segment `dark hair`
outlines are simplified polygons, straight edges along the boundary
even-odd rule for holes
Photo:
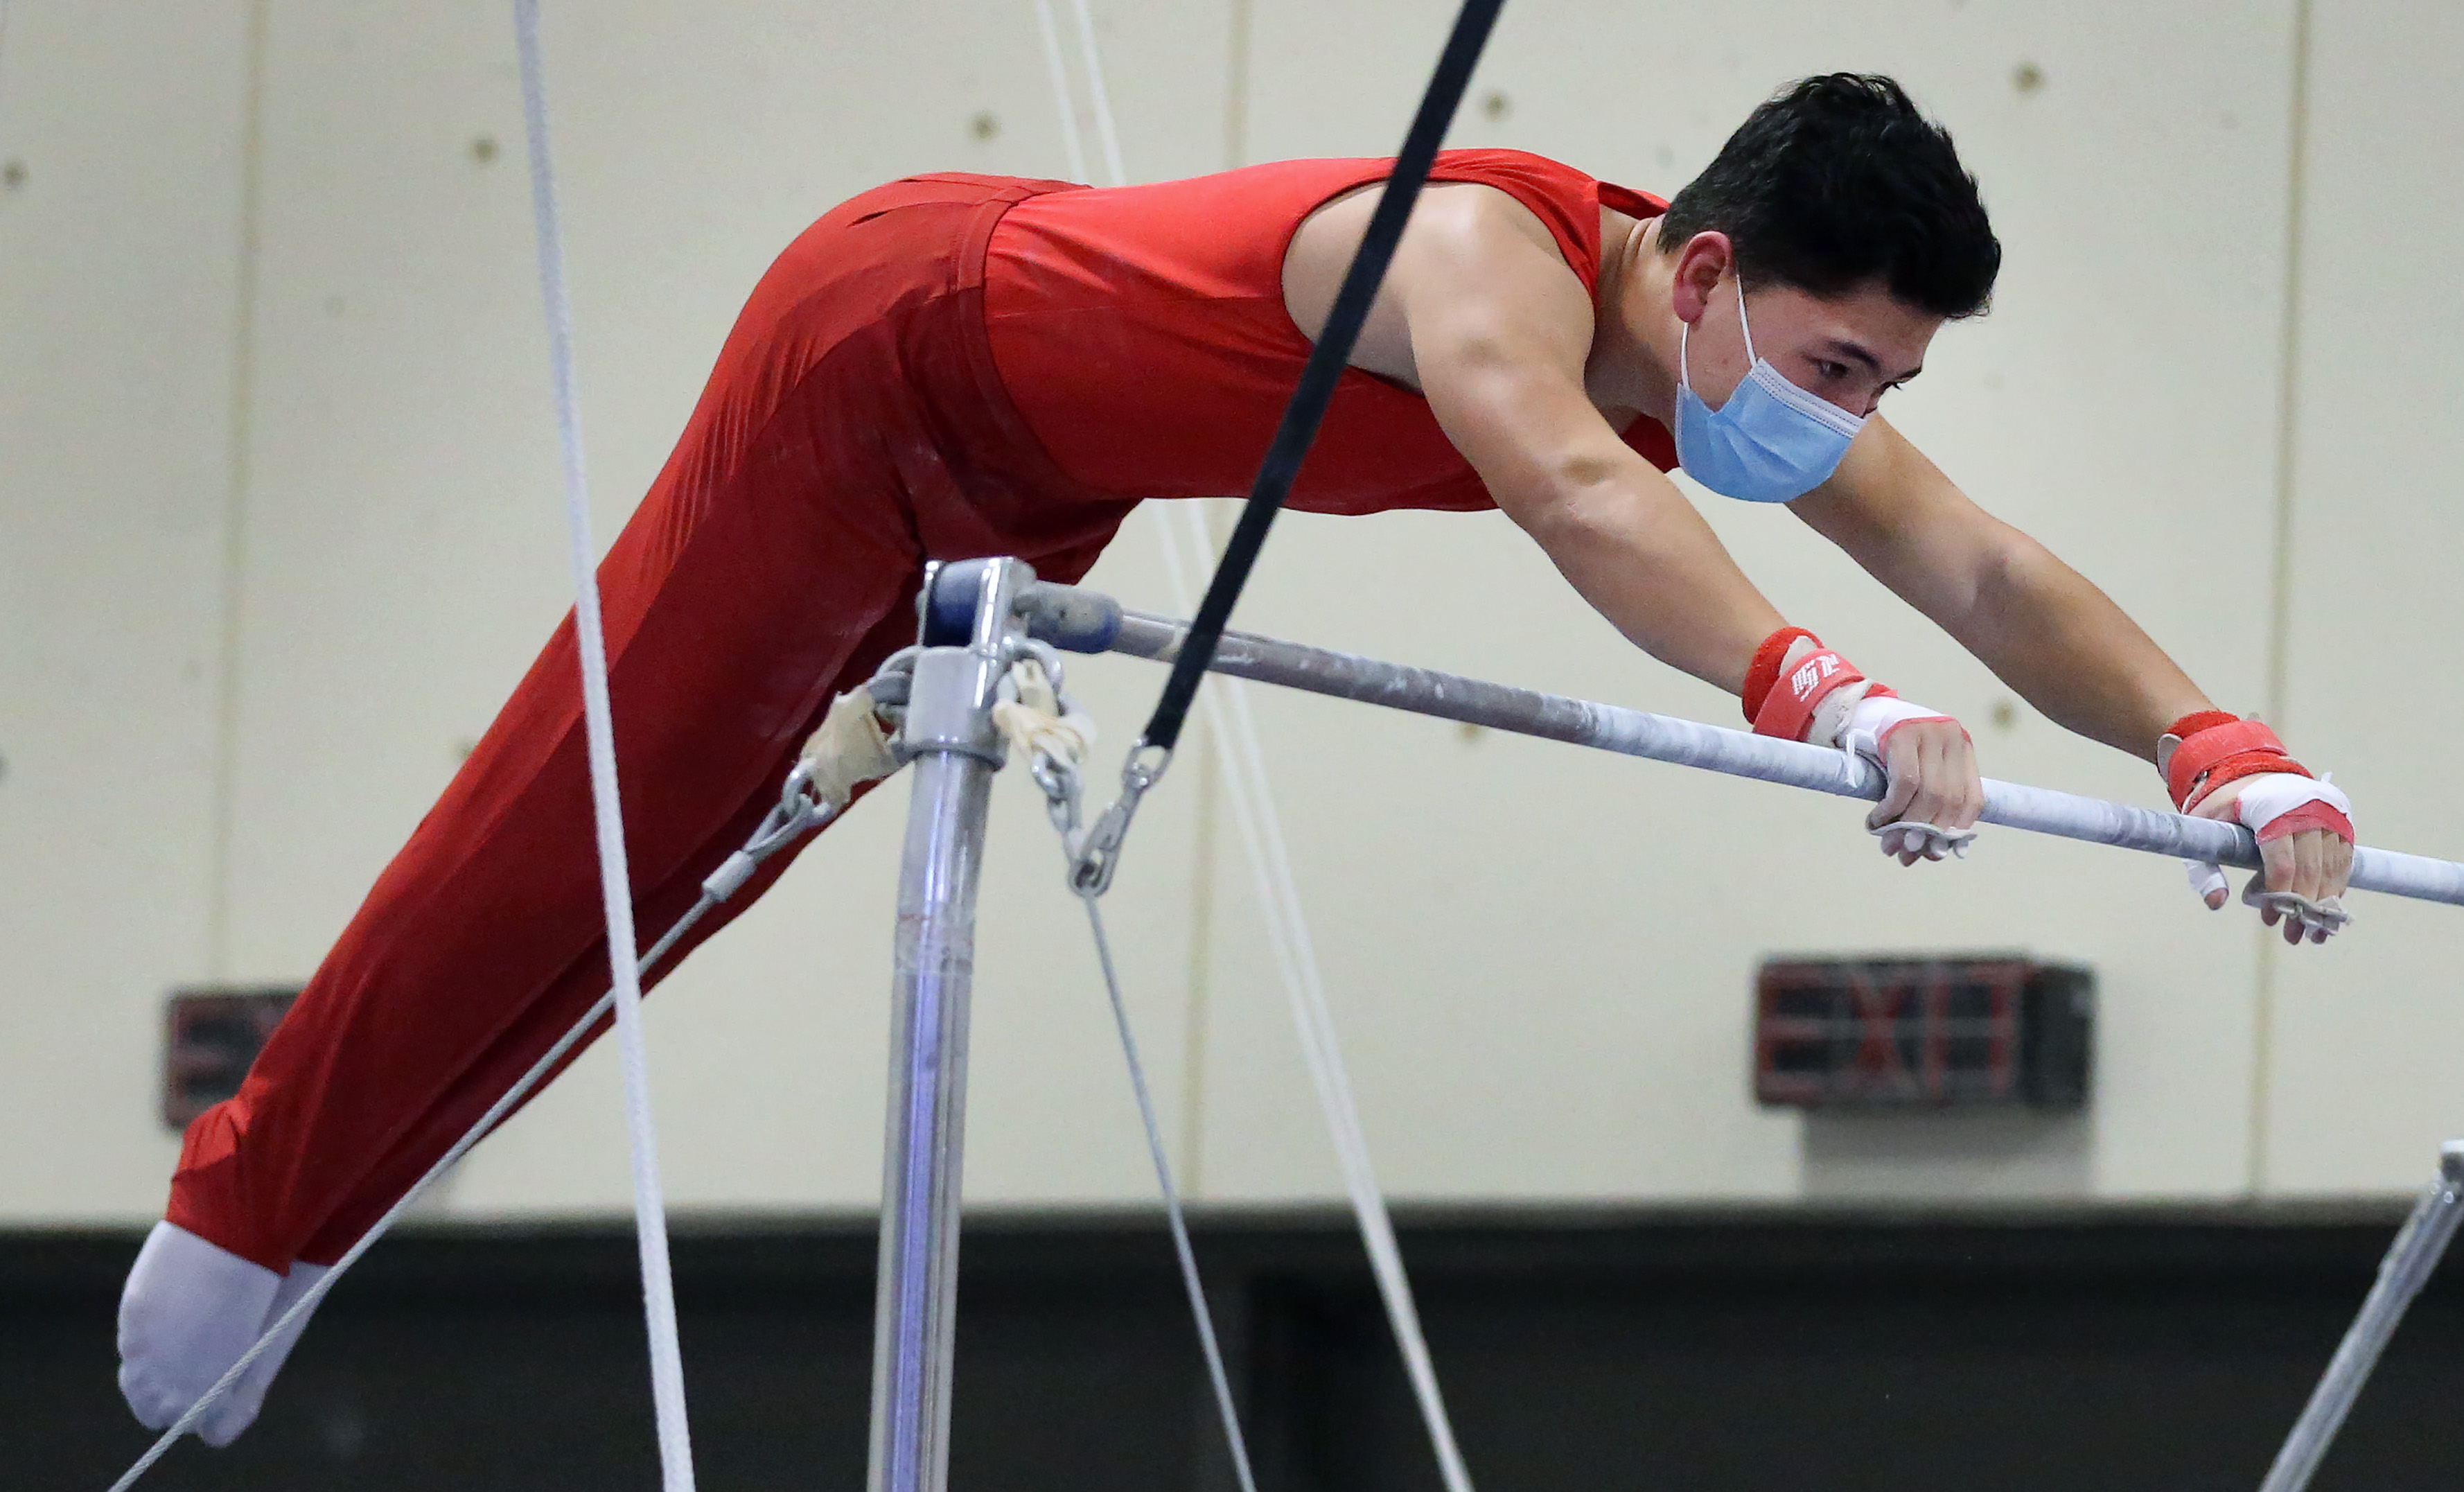
[[[2002,256],[1972,176],[1964,171],[1947,131],[1921,114],[1899,84],[1887,77],[1840,73],[1805,78],[1757,107],[1703,172],[1677,193],[1661,222],[1659,244],[1671,254],[1705,230],[1728,234],[1744,278],[1784,282],[1820,296],[1833,296],[1878,279],[1902,302],[1951,319],[1985,310]]]

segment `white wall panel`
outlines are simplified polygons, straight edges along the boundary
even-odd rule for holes
[[[2243,928],[2198,912],[2170,864],[1989,834],[1970,865],[1905,872],[1879,862],[1847,807],[1307,701],[1271,700],[1265,717],[1299,869],[1352,1043],[1370,1132],[1397,1189],[1421,1195],[1618,1196],[1939,1190],[1940,1147],[1915,1130],[1895,1171],[1888,1139],[1838,1148],[1749,1106],[1745,1057],[1749,968],[1766,952],[2021,948],[2093,962],[2104,978],[2100,1092],[2084,1131],[1986,1141],[1966,1170],[1978,1191],[2212,1195],[2245,1184],[2255,954]],[[2289,6],[2228,12],[2183,7],[1748,3],[1702,11],[1538,3],[1509,8],[1456,142],[1528,145],[1645,188],[1674,191],[1758,99],[1799,74],[1841,67],[1893,72],[1954,128],[2010,252],[1993,316],[1943,333],[1924,379],[1890,412],[1984,503],[2038,535],[2105,586],[2226,703],[2252,708],[2263,684],[2290,55]],[[1292,521],[1264,562],[1242,624],[1335,646],[1724,720],[1734,701],[1636,657],[1585,613],[1529,543],[1495,516]],[[2158,791],[2145,766],[2064,735],[2023,708],[2007,730],[1985,724],[2006,689],[1782,514],[1704,497],[1715,526],[1779,603],[1905,692],[1973,721],[1990,773],[2144,801]],[[1266,2],[1258,8],[1251,157],[1391,152],[1451,11],[1440,4]],[[1208,1181],[1226,1196],[1331,1184],[1288,1035],[1232,907],[1210,991]]]
[[[2451,163],[2464,112],[2443,64],[2464,46],[2464,15],[2450,8],[2322,1],[2313,14],[2299,339],[2287,698],[2281,726],[2295,751],[2351,789],[2365,841],[2452,858],[2464,854],[2464,814],[2453,787],[2453,740],[2464,735],[2464,704],[2448,685],[2459,656],[2454,558],[2464,543],[2464,506],[2457,499],[2464,438],[2452,408],[2464,373],[2464,294],[2453,267],[2464,222]],[[2331,946],[2279,954],[2268,1140],[2269,1177],[2278,1191],[2314,1194],[2415,1187],[2429,1176],[2439,1142],[2464,1132],[2464,1089],[2453,1054],[2464,1037],[2456,910],[2361,896],[2353,932]]]
[[[225,519],[229,490],[232,326],[239,288],[244,8],[235,2],[165,7],[21,2],[11,6],[0,65],[0,1219],[53,1219],[143,1215],[160,1207],[177,1143],[157,1119],[162,1000],[169,987],[206,975]]]

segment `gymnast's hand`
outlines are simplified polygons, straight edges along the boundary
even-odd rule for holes
[[[1906,701],[1872,681],[1805,628],[1782,627],[1765,640],[1753,656],[1739,692],[1755,733],[1827,746],[1862,757],[1884,770],[1885,793],[1867,820],[1867,827],[1903,865],[1964,856],[1984,801],[1970,738],[1955,719]]]
[[[2349,883],[2353,847],[2349,834],[2323,826],[2301,828],[2259,840],[2263,867],[2245,887],[2240,900],[2258,911],[2264,924],[2280,928],[2286,943],[2321,942],[2349,923],[2350,914],[2342,910],[2341,897]],[[2244,801],[2281,794],[2265,777],[2255,777],[2229,785],[2193,809],[2196,816],[2241,823],[2261,834],[2272,819],[2289,813]],[[2221,867],[2191,863],[2192,883],[2211,911],[2225,905],[2230,889]],[[2321,789],[2343,798],[2333,786],[2293,777],[2290,792],[2306,794]]]
[[[1891,696],[1870,703],[1920,713],[1878,733],[1874,751],[1863,749],[1863,735],[1852,725],[1850,746],[1884,767],[1888,784],[1884,797],[1867,817],[1867,829],[1881,839],[1884,853],[1895,855],[1903,866],[1964,855],[1985,801],[1970,736],[1954,718],[1926,713]]]
[[[2351,873],[2354,833],[2347,795],[2293,759],[2268,727],[2216,710],[2182,716],[2160,739],[2156,758],[2179,809],[2193,816],[2240,824],[2253,832],[2261,852],[2262,869],[2246,885],[2241,897],[2269,926],[2279,927],[2287,944],[2322,943],[2351,921],[2340,903]],[[2230,885],[2219,864],[2186,861],[2192,888],[2212,911],[2224,907]]]

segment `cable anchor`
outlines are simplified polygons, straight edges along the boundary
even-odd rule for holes
[[[811,762],[800,761],[787,773],[779,801],[743,846],[731,854],[702,885],[703,892],[714,902],[725,901],[747,883],[763,861],[835,817],[839,807],[823,797],[815,785]]]
[[[1162,778],[1172,759],[1172,749],[1155,745],[1142,738],[1130,752],[1122,770],[1121,794],[1071,845],[1070,884],[1073,890],[1085,897],[1100,897],[1108,890],[1117,867],[1120,849],[1143,796]]]

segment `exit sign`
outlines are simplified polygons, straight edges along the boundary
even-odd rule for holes
[[[171,1129],[183,1130],[210,1106],[235,1095],[254,1058],[299,993],[296,987],[215,987],[175,991],[166,1002],[161,1117]]]
[[[2081,1108],[2090,1086],[2095,982],[2090,970],[2007,955],[1861,956],[1767,959],[1758,973],[1755,999],[1754,1081],[1757,1101],[1769,1107],[1908,1108],[2014,1105],[2057,1109]]]

